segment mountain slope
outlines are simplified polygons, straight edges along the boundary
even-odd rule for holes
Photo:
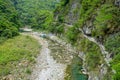
[[[69,42],[79,50],[77,51],[83,51],[85,56],[85,59],[84,66],[87,71],[89,75],[89,79],[94,80],[98,79],[99,80],[118,80],[119,78],[119,57],[120,47],[119,43],[120,37],[120,26],[119,21],[120,19],[118,19],[120,16],[119,6],[120,5],[116,4],[116,1],[110,0],[61,0],[61,6],[58,6],[54,13],[55,13],[55,18],[54,23],[55,21],[54,28],[55,29],[53,32],[58,34],[56,35],[64,35],[64,36],[68,42]],[[105,46],[105,47],[108,52],[108,53],[99,47],[101,45]],[[95,39],[97,43],[91,42],[91,40],[90,39],[93,41],[93,38]],[[111,61],[105,60],[107,59],[112,59]],[[91,38],[88,37],[93,37]],[[111,66],[108,65],[110,64]]]

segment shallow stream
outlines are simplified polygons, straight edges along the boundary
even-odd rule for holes
[[[62,46],[58,44],[53,42],[48,42],[50,43],[49,47],[51,50],[51,57],[52,55],[54,59],[59,63],[67,64],[67,66],[65,74],[65,78],[63,79],[68,80],[88,80],[88,75],[83,74],[81,70],[82,70],[82,59],[79,59],[81,58],[77,56],[77,54],[70,52],[63,48],[66,46]]]
[[[71,64],[67,66],[66,72],[67,76],[66,75],[65,80],[88,80],[88,76],[84,74],[81,72],[82,66],[82,60],[76,55],[74,55],[74,59],[73,57]]]

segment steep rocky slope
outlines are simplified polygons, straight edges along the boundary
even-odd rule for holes
[[[76,48],[79,52],[83,52],[85,57],[83,65],[84,70],[89,76],[89,80],[118,80],[120,77],[119,78],[120,72],[119,66],[120,62],[120,54],[119,56],[120,50],[120,22],[120,9],[119,0],[61,0],[61,5],[55,10],[55,14],[54,18],[55,18],[54,22],[54,26],[56,26],[56,29],[60,29],[59,33],[54,30],[54,32],[58,35],[63,35],[67,41],[71,43],[72,45],[76,47]]]

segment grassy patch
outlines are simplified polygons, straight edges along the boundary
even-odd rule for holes
[[[24,67],[22,66],[31,66],[30,64],[35,62],[35,58],[39,52],[40,48],[40,46],[37,41],[29,36],[25,36],[22,35],[15,37],[11,39],[6,40],[3,44],[0,45],[0,76],[4,76],[9,74],[13,74],[15,73],[15,69],[23,67],[22,68]],[[26,70],[27,73],[30,73],[30,70]],[[21,69],[18,69],[18,73],[19,71]]]

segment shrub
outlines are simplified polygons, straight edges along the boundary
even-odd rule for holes
[[[105,36],[108,32],[110,27],[108,25],[112,23],[110,23],[113,17],[112,15],[113,15],[111,11],[115,9],[114,8],[112,5],[108,4],[103,4],[105,5],[102,5],[100,9],[97,13],[97,15],[94,22],[95,28],[95,30],[93,31],[95,34],[95,36],[101,36],[99,35]]]
[[[7,39],[5,37],[0,37],[0,44],[1,44]]]
[[[70,0],[61,0],[61,4],[62,6],[66,6],[68,4]]]
[[[5,29],[1,35],[2,37],[11,38],[12,37],[12,33],[10,29]]]
[[[71,27],[71,29],[70,27],[66,33],[66,36],[69,42],[71,42],[73,45],[76,41],[79,33],[78,29],[77,31],[75,27]]]
[[[120,33],[116,33],[118,34],[112,34],[111,36],[107,37],[107,38],[104,44],[105,44],[106,49],[110,52],[115,54],[119,54],[120,52],[120,44],[119,46],[120,42]]]

